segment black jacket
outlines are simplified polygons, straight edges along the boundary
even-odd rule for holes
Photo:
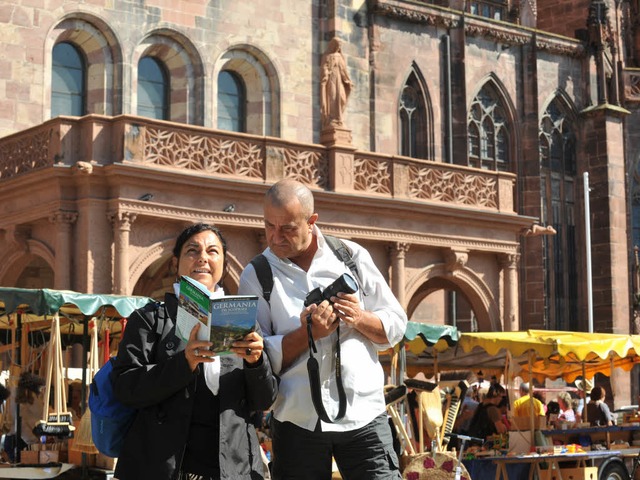
[[[149,305],[133,313],[128,322],[116,358],[112,375],[116,397],[125,404],[139,409],[136,419],[126,437],[123,449],[116,466],[115,476],[121,480],[168,480],[176,478],[182,459],[190,425],[195,388],[207,388],[198,371],[191,372],[184,353],[186,343],[175,335],[177,300],[174,295],[167,294],[163,303]],[[250,419],[251,412],[267,410],[277,395],[277,382],[272,372],[268,358],[264,353],[261,363],[250,368],[234,354],[218,357],[221,362],[220,385],[218,396],[220,407],[220,441],[218,445],[221,480],[262,479],[264,470],[255,429]]]

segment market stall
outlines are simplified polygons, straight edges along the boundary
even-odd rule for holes
[[[457,343],[453,348],[437,353],[437,365],[440,370],[455,369],[502,368],[507,383],[516,376],[526,379],[537,378],[562,378],[571,382],[577,377],[590,378],[596,373],[609,374],[613,368],[629,369],[640,360],[637,354],[640,343],[640,336],[610,334],[529,330],[525,332],[492,332],[462,333]],[[616,447],[620,445],[610,441],[605,442],[600,450],[592,451],[585,445],[551,445],[552,441],[572,441],[579,435],[610,438],[620,435],[631,435],[640,429],[640,424],[612,427],[587,428],[580,424],[575,430],[562,431],[532,428],[526,432],[510,432],[508,447],[481,457],[483,462],[490,461],[497,466],[501,476],[507,476],[506,464],[513,463],[508,457],[521,456],[539,470],[538,458],[550,455],[557,455],[555,462],[544,462],[553,465],[563,462],[571,462],[577,453],[593,461],[589,468],[599,466],[599,480],[611,478],[628,478],[628,472],[623,462],[624,457],[635,456],[638,451],[625,450],[621,455]],[[518,450],[512,445],[511,438],[529,440],[518,443]],[[561,472],[546,472],[541,476],[550,475],[561,476]],[[537,450],[531,453],[531,445],[543,444]],[[588,466],[576,466],[583,474]],[[427,354],[421,352],[422,360],[428,362]],[[624,471],[626,477],[614,477]],[[435,354],[428,353],[435,364]],[[543,440],[536,442],[536,429],[539,433],[538,438]],[[529,425],[535,425],[532,418]],[[575,432],[575,438],[568,435]]]
[[[92,294],[46,289],[0,288],[0,334],[4,334],[4,345],[0,346],[0,352],[10,352],[11,365],[4,366],[10,369],[9,384],[15,383],[15,376],[28,367],[32,359],[24,355],[29,347],[28,336],[33,337],[36,331],[41,339],[45,339],[49,347],[45,355],[48,369],[47,382],[47,394],[52,387],[52,379],[58,378],[63,370],[61,356],[61,338],[72,335],[80,338],[83,346],[82,385],[88,385],[91,379],[87,377],[87,356],[89,323],[93,318],[97,334],[106,339],[111,333],[118,335],[122,328],[122,321],[135,310],[154,300],[146,297]],[[56,461],[48,462],[44,465],[30,465],[20,461],[22,452],[17,446],[12,463],[0,464],[0,478],[54,478],[75,465],[66,462],[64,456],[56,454]],[[58,405],[54,415],[43,413],[44,418],[40,430],[46,436],[50,434],[63,438],[76,427],[63,428],[68,419],[66,414],[58,411],[66,409],[66,405],[60,405],[61,392],[65,389],[60,385],[53,385],[54,395]],[[20,409],[17,403],[15,413],[16,437],[20,438]],[[86,389],[82,388],[82,411],[86,404]],[[38,463],[46,463],[46,459],[40,462],[43,455],[38,455]]]

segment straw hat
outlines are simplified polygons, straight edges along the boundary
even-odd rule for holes
[[[593,381],[593,379],[577,379],[575,382],[576,387],[581,391],[585,391],[587,394],[591,392],[594,386]]]

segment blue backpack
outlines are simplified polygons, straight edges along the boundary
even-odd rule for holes
[[[111,376],[114,358],[110,358],[99,370],[95,375],[91,384],[88,403],[91,414],[91,420],[92,440],[99,452],[109,457],[117,458],[121,451],[127,434],[136,417],[137,409],[126,406],[115,398]],[[166,318],[166,311],[164,305],[157,303],[154,307],[154,315],[156,322],[156,332],[160,335],[159,344],[164,338],[163,332]]]
[[[99,370],[95,375],[91,384],[88,404],[91,412],[91,418],[92,440],[99,452],[110,457],[118,457],[122,448],[126,435],[136,416],[137,410],[124,405],[115,398],[113,387],[110,376],[113,368],[113,359],[109,359]]]

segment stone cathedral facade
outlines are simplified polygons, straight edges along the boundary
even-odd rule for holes
[[[189,222],[206,221],[221,225],[230,245],[230,266],[224,288],[234,294],[242,267],[264,247],[261,211],[264,191],[281,177],[296,177],[314,190],[321,229],[366,245],[413,321],[456,324],[462,331],[531,329],[586,330],[591,298],[595,331],[635,332],[636,266],[634,247],[640,243],[639,177],[640,141],[640,3],[636,0],[277,0],[266,2],[226,0],[96,0],[90,1],[48,0],[30,3],[6,1],[0,9],[0,285],[158,296],[175,281],[167,267],[176,235]],[[323,122],[323,60],[330,45],[338,45],[351,84],[340,122]]]

